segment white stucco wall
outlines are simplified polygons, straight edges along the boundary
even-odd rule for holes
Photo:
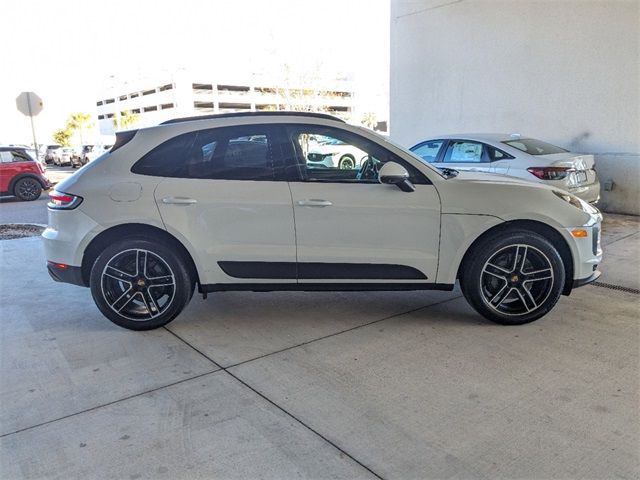
[[[506,0],[391,0],[391,49],[390,132],[393,139],[408,146],[421,139],[434,135],[465,132],[516,132],[548,141],[575,151],[597,154],[598,167],[602,181],[613,180],[613,191],[603,193],[603,205],[610,211],[640,214],[640,0]]]

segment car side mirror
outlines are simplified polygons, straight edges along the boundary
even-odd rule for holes
[[[406,192],[411,192],[415,191],[415,187],[410,180],[409,172],[401,165],[397,163],[389,161],[380,168],[378,175],[378,179],[381,184],[391,184],[395,185],[403,191]]]

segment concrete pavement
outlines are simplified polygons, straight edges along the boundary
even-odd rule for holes
[[[52,282],[47,276],[39,238],[0,241],[1,343],[0,384],[0,478],[278,478],[637,478],[640,474],[639,295],[590,285],[562,298],[554,311],[539,321],[521,327],[502,327],[483,320],[455,292],[291,293],[219,293],[204,301],[196,295],[185,312],[165,329],[135,333],[115,327],[98,312],[87,289]],[[608,282],[632,280],[637,272],[638,219],[613,217],[605,234]]]

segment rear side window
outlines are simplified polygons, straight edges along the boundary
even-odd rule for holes
[[[141,158],[132,168],[133,173],[156,176],[207,179],[236,180],[274,180],[273,140],[271,129],[267,126],[240,126],[205,130],[183,134],[166,141]]]
[[[485,147],[487,150],[491,161],[495,161],[513,159],[514,157],[501,150],[495,148],[491,146],[485,145]]]
[[[480,163],[488,161],[483,154],[483,144],[481,143],[469,141],[451,141],[447,149],[443,162],[446,163]]]
[[[561,153],[568,152],[564,149],[535,139],[519,139],[502,142],[508,145],[531,155],[544,155]]]
[[[30,161],[34,161],[26,152],[18,150],[13,150],[11,151],[0,151],[0,162],[3,163],[21,162]]]

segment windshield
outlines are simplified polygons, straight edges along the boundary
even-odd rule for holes
[[[535,139],[514,139],[514,140],[502,142],[512,147],[531,155],[547,155],[568,152],[564,149]]]

